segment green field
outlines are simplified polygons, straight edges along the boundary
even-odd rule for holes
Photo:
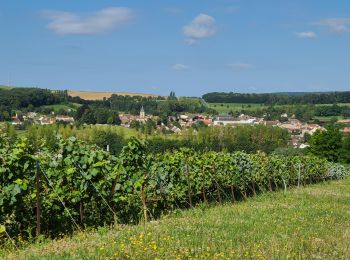
[[[66,111],[70,109],[74,111],[76,111],[81,105],[82,104],[74,103],[70,103],[68,104],[58,104],[52,105],[42,106],[42,108],[47,108],[51,109],[56,113],[61,110],[66,110]]]
[[[75,234],[72,238],[65,238],[28,245],[15,251],[0,251],[0,257],[12,259],[126,259],[187,259],[191,258],[206,259],[350,259],[350,177],[344,180],[292,189],[285,192],[269,193],[257,196],[236,204],[227,204],[222,206],[202,207],[185,211],[177,211],[169,216],[165,216],[160,220],[137,226],[117,226],[113,228],[101,228],[95,231],[87,231]]]
[[[8,90],[13,88],[15,87],[10,86],[0,85],[0,89],[7,89]]]
[[[210,108],[214,109],[217,111],[221,114],[226,114],[232,111],[233,112],[238,112],[242,110],[251,111],[259,109],[265,109],[269,107],[270,107],[270,105],[260,104],[237,103],[207,103],[209,107]],[[307,105],[274,105],[274,107],[279,108],[285,108],[298,106],[302,107]],[[350,103],[340,103],[337,105],[341,106],[345,106],[350,107]],[[334,104],[332,104],[317,104],[314,106],[330,106]]]
[[[340,120],[345,118],[342,116],[322,116],[324,117],[320,116],[315,116],[314,119],[321,120]]]
[[[208,103],[209,108],[215,109],[217,111],[221,114],[226,114],[230,112],[231,111],[236,112],[234,111],[248,110],[255,110],[259,108],[265,108],[269,107],[263,104],[253,104],[235,103]]]

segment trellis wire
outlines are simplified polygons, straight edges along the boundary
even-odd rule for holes
[[[9,240],[12,242],[16,249],[18,249],[18,248],[15,242],[11,237],[6,230],[5,228],[5,231],[4,231]]]
[[[116,214],[109,204],[102,195],[94,184],[90,179],[89,181],[95,189],[102,199],[103,201],[109,209],[113,214],[116,219]],[[82,176],[83,177],[84,177],[83,172],[83,170],[77,162],[76,166],[79,167],[80,171],[79,171]]]
[[[55,194],[56,195],[63,206],[65,210],[66,210],[72,221],[76,226],[79,230],[79,231],[83,231],[82,230],[78,224],[76,222],[66,206],[65,205],[63,201],[56,191],[55,190],[55,189],[52,184],[52,183],[48,178],[46,174],[40,166],[40,168],[41,172],[43,173],[50,186]]]

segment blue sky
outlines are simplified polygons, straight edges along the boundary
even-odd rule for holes
[[[0,0],[0,83],[21,86],[35,86],[54,89],[142,92],[166,95],[173,89],[178,95],[197,96],[213,91],[256,92],[350,90],[350,1],[342,0],[173,0],[115,1],[99,0],[37,0],[33,1],[11,0]]]

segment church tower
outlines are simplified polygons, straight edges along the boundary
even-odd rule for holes
[[[140,119],[145,119],[145,112],[143,106],[142,107],[140,111]]]

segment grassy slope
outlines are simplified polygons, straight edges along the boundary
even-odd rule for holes
[[[206,209],[199,207],[195,209],[186,211],[180,211],[158,221],[138,226],[119,226],[113,229],[101,229],[97,231],[77,234],[72,238],[66,238],[41,244],[32,245],[27,248],[10,254],[0,253],[0,257],[5,256],[14,259],[36,259],[43,258],[58,259],[117,258],[127,258],[132,255],[135,259],[145,258],[150,259],[161,258],[165,259],[184,258],[188,256],[213,259],[220,259],[225,257],[258,259],[289,258],[350,259],[350,178],[345,180],[289,190],[286,195],[282,192],[265,194],[234,205],[217,206]]]

